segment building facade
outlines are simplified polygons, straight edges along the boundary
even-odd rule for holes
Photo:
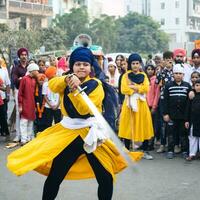
[[[193,45],[194,40],[200,39],[200,0],[126,0],[126,13],[131,12],[137,12],[145,15],[150,16],[155,20],[160,23],[162,30],[169,34],[170,42],[169,46],[171,50],[172,49],[179,47],[190,49],[190,46]]]
[[[51,4],[50,6],[48,0],[0,0],[0,23],[7,23],[10,28],[15,29],[23,28],[28,29],[34,29],[40,27],[44,28],[48,26],[48,18],[53,16],[53,8]]]
[[[110,0],[53,0],[54,10],[54,16],[58,14],[58,15],[62,15],[65,13],[69,13],[72,8],[77,8],[82,6],[86,6],[90,19],[92,19],[100,17],[100,15],[105,14],[111,16],[117,16],[115,17],[124,16],[125,14],[125,1],[123,0],[114,0],[116,1]]]

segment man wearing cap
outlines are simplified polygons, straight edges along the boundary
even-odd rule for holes
[[[192,54],[191,55],[193,64],[192,69],[193,72],[197,72],[196,71],[200,73],[200,49],[193,49]]]
[[[178,49],[175,49],[173,53],[174,55],[174,60],[175,64],[182,64],[184,68],[184,75],[183,80],[189,83],[190,83],[191,73],[192,73],[191,66],[189,64],[185,63],[186,54],[186,50],[181,48],[176,48]]]
[[[191,88],[190,84],[184,81],[183,82],[184,72],[184,67],[180,64],[176,64],[173,68],[174,81],[172,81],[166,84],[164,92],[163,113],[163,117],[165,122],[167,123],[166,130],[168,137],[168,149],[167,158],[172,159],[174,156],[174,148],[177,137],[180,137],[182,154],[183,154],[184,159],[187,155],[188,151],[188,141],[187,130],[186,130],[184,125],[185,119],[186,105],[188,100],[188,95],[191,90]]]
[[[28,59],[28,50],[25,48],[20,48],[17,52],[17,53],[19,60],[19,64],[14,67],[13,68],[11,73],[11,77],[15,88],[15,95],[16,113],[16,136],[13,141],[15,142],[19,142],[21,139],[20,127],[19,123],[20,119],[19,112],[18,107],[19,109],[18,102],[18,91],[20,84],[21,80],[25,75],[27,71]]]
[[[30,141],[32,138],[34,134],[33,133],[33,123],[36,117],[35,112],[35,94],[36,80],[35,80],[37,77],[39,69],[39,66],[37,65],[38,64],[32,63],[28,65],[27,69],[28,75],[24,76],[21,81],[20,83],[18,96],[18,100],[20,116],[20,125],[21,139],[21,143],[22,145]]]

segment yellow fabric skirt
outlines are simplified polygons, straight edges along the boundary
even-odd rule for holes
[[[44,175],[48,176],[52,163],[53,159],[69,145],[75,138],[79,136],[84,139],[90,129],[86,128],[74,130],[64,128],[60,123],[55,125],[38,134],[38,136],[30,142],[17,150],[8,155],[7,162],[7,166],[9,170],[18,176],[22,175],[32,170],[34,170]],[[111,140],[107,140],[93,152],[96,157],[108,172],[115,178],[114,174],[119,172],[128,166],[124,159],[119,153],[114,144]],[[89,163],[85,154],[82,154],[70,169],[68,173],[66,174],[65,179],[71,179],[75,180],[78,179],[84,179],[91,178],[95,177],[94,173]]]
[[[123,104],[121,113],[120,118],[119,128],[119,132],[118,136],[122,138],[133,140],[135,142],[142,142],[145,140],[151,139],[152,138],[154,134],[152,120],[150,111],[146,101],[144,101],[138,100],[138,112],[133,112],[127,105],[127,101],[126,98]]]

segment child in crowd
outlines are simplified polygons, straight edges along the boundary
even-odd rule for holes
[[[163,53],[163,68],[160,68],[160,71],[157,72],[156,77],[156,85],[157,83],[160,87],[160,97],[158,105],[158,118],[161,119],[159,124],[160,128],[157,129],[160,130],[160,134],[161,144],[158,150],[157,149],[157,153],[163,153],[165,150],[166,140],[165,123],[162,119],[163,115],[163,105],[164,93],[165,85],[171,81],[173,81],[173,52],[169,51],[167,51]],[[178,144],[174,147],[177,149],[178,149]],[[175,151],[178,153],[178,150]],[[177,143],[179,143],[178,140]]]
[[[120,74],[119,73],[117,66],[115,62],[112,61],[108,63],[108,70],[107,75],[109,78],[109,84],[115,88],[116,90],[118,87],[118,83]]]
[[[46,70],[46,68],[47,68],[45,64],[45,60],[44,59],[40,59],[39,61],[38,59],[39,72],[44,74]]]
[[[54,120],[55,123],[57,123],[61,121],[61,117],[60,104],[59,95],[58,93],[54,93],[50,90],[48,86],[48,82],[45,82],[43,85],[42,93],[44,96],[45,101],[44,118],[45,126],[44,124],[44,129],[45,129],[51,126]],[[45,72],[45,74],[49,82],[54,76],[55,78],[57,71],[56,67],[48,67]]]
[[[200,150],[200,79],[197,79],[194,84],[195,96],[193,99],[188,101],[188,109],[187,109],[185,126],[188,130],[189,128],[189,156],[185,159],[189,161],[190,161],[195,159],[199,147]]]
[[[194,87],[197,80],[200,79],[200,73],[196,71],[194,71],[191,75],[192,89],[196,89]]]
[[[21,145],[23,145],[28,142],[34,137],[33,128],[33,123],[36,117],[35,112],[35,92],[36,80],[39,69],[38,65],[34,63],[28,65],[27,70],[28,74],[22,78],[19,89],[18,98],[19,105],[20,119],[20,123],[21,141]]]
[[[171,160],[174,156],[174,147],[176,143],[176,139],[178,135],[180,138],[182,154],[185,159],[187,157],[188,147],[188,140],[187,131],[185,128],[185,115],[186,109],[189,93],[191,91],[191,87],[189,83],[183,81],[184,73],[184,68],[181,64],[177,64],[173,67],[173,71],[174,81],[172,81],[165,86],[164,95],[164,103],[163,116],[164,120],[167,124],[166,127],[166,131],[168,135],[168,149],[167,158]]]
[[[154,133],[157,141],[160,139],[160,135],[158,134],[157,125],[157,111],[158,103],[160,95],[160,87],[157,83],[156,85],[156,74],[155,76],[156,69],[152,64],[148,64],[146,67],[145,71],[148,77],[150,82],[150,86],[149,90],[147,94],[147,101],[149,108],[150,108],[153,122],[154,129]],[[154,147],[154,138],[153,138],[150,144],[150,147],[153,151]]]
[[[122,108],[120,119],[119,130],[119,137],[124,139],[125,147],[129,150],[131,141],[138,142],[143,142],[142,148],[144,151],[144,158],[149,159],[153,159],[153,157],[149,154],[147,150],[148,146],[148,140],[153,137],[153,128],[151,116],[146,100],[146,95],[148,91],[149,87],[149,82],[147,77],[145,73],[140,71],[142,60],[141,55],[134,53],[129,56],[128,61],[128,71],[123,75],[122,79],[121,90],[122,94],[126,95],[123,103]]]
[[[45,131],[45,125],[44,114],[43,116],[44,112],[45,100],[43,95],[42,94],[42,90],[43,84],[46,78],[45,74],[40,73],[40,74],[37,75],[37,80],[35,92],[35,98],[36,108],[36,112],[35,129],[35,133],[42,132],[44,129]]]
[[[124,96],[121,92],[121,84],[122,76],[127,72],[128,66],[127,58],[124,58],[126,59],[122,61],[121,64],[121,73],[119,79],[118,87],[119,101],[119,102],[121,106],[124,100],[125,96],[125,94]]]

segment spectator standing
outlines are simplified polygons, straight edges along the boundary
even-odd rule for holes
[[[187,103],[188,99],[188,95],[191,90],[191,88],[190,84],[184,81],[183,82],[184,71],[184,67],[180,64],[176,64],[173,69],[174,79],[175,80],[171,82],[166,85],[164,93],[164,108],[163,115],[164,120],[167,124],[166,126],[168,137],[168,149],[167,158],[171,160],[174,156],[174,148],[177,136],[180,136],[181,148],[184,159],[187,155],[188,151],[188,140],[187,131],[185,128],[185,116]]]
[[[14,139],[13,138],[13,142],[19,142],[21,140],[20,125],[20,116],[19,112],[18,97],[18,91],[20,84],[21,80],[25,75],[27,71],[28,61],[28,50],[25,48],[21,48],[17,51],[18,59],[19,57],[19,61],[12,69],[12,73],[11,71],[12,76],[13,77],[11,77],[14,84],[15,89],[14,90],[15,94],[15,98],[16,114],[16,135]]]
[[[42,94],[42,90],[43,84],[46,78],[45,74],[40,73],[40,74],[37,75],[37,80],[35,92],[35,98],[36,108],[36,112],[35,129],[35,136],[38,132],[42,132],[46,128],[45,124],[44,113],[45,100],[43,95]]]
[[[134,53],[129,56],[128,61],[128,71],[123,75],[122,80],[121,90],[122,94],[126,95],[125,99],[123,103],[122,108],[120,119],[119,130],[119,137],[124,139],[126,148],[129,150],[131,141],[138,142],[143,142],[142,148],[144,151],[144,158],[148,159],[152,159],[152,156],[147,152],[148,144],[148,140],[153,137],[153,128],[151,116],[146,100],[146,95],[148,91],[149,87],[149,82],[147,77],[145,73],[140,71],[142,60],[141,55]]]
[[[161,144],[158,150],[157,149],[157,153],[163,153],[165,150],[166,140],[166,136],[165,127],[166,125],[164,121],[163,120],[163,109],[164,93],[165,85],[171,81],[173,81],[174,80],[173,75],[173,52],[169,51],[167,51],[163,53],[163,66],[164,68],[157,72],[156,79],[156,84],[158,84],[160,88],[160,97],[158,105],[158,119],[160,119],[160,121],[158,121],[158,130],[160,130],[160,134]]]
[[[45,123],[44,128],[48,128],[48,127],[52,126],[53,121],[53,119],[55,123],[57,123],[61,121],[61,117],[60,104],[59,94],[53,92],[49,89],[48,82],[49,81],[56,76],[57,71],[56,67],[49,67],[45,72],[45,74],[48,80],[47,82],[44,82],[42,90],[42,95],[44,95],[45,102],[44,117],[44,121]]]
[[[189,102],[186,117],[185,127],[188,129],[189,129],[189,155],[186,159],[189,161],[190,161],[196,158],[197,152],[199,148],[200,150],[200,79],[199,79],[194,83],[195,97],[191,100],[189,100]]]
[[[148,64],[145,71],[148,77],[150,82],[150,86],[149,90],[147,94],[147,102],[151,112],[153,122],[154,130],[154,134],[156,137],[157,142],[160,138],[160,135],[158,134],[157,117],[157,111],[158,103],[160,95],[160,87],[157,83],[156,85],[156,74],[155,76],[156,69],[152,64]],[[150,147],[152,149],[154,149],[154,137],[151,142]]]
[[[20,116],[20,123],[21,141],[21,145],[23,145],[28,142],[34,137],[33,128],[33,123],[36,117],[35,112],[35,94],[36,80],[39,69],[38,65],[34,63],[33,63],[29,65],[28,65],[27,69],[28,75],[24,76],[21,81],[20,83],[18,97],[19,108]]]
[[[9,133],[7,121],[5,113],[4,102],[2,98],[1,93],[0,94],[0,122],[1,132],[1,136],[7,136],[11,133]],[[5,88],[5,87],[2,79],[0,77],[0,90],[3,90],[4,92]]]

